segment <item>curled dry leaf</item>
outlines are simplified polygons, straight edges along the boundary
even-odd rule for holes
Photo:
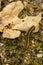
[[[16,30],[26,31],[27,32],[34,24],[35,28],[34,32],[37,32],[39,29],[39,23],[41,19],[41,13],[40,13],[36,16],[28,16],[22,20],[25,21],[12,27],[12,29],[18,29]]]
[[[9,29],[4,29],[2,37],[3,35],[4,38],[8,38],[13,39],[19,37],[21,33],[20,31]]]

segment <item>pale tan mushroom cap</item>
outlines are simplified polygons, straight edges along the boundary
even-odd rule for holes
[[[18,18],[19,13],[23,10],[24,6],[21,1],[16,1],[18,2],[13,2],[7,5],[0,13],[0,20],[1,18],[0,24],[1,22],[0,27],[0,32],[3,32],[2,36],[5,38],[8,38],[13,39],[19,37],[21,33],[21,31],[25,31],[26,32],[34,25],[35,26],[35,30],[33,31],[34,33],[38,31],[39,29],[39,23],[41,19],[41,13],[40,13],[36,16],[26,16],[26,17],[22,19]],[[7,26],[7,24],[8,26],[10,23],[11,27],[10,29],[5,27]]]
[[[2,18],[3,17],[7,15],[11,15],[10,16],[12,15],[15,16],[16,15],[17,16],[24,7],[23,6],[22,2],[20,1],[16,1],[18,2],[13,2],[9,4],[0,12]]]
[[[2,21],[3,26],[5,26],[9,24],[13,24],[14,25],[18,24],[22,22],[21,18],[20,20],[16,15],[14,18],[9,18],[9,20],[6,20],[6,19]]]
[[[23,22],[14,26],[12,26],[12,29],[23,31],[25,31],[25,32],[29,30],[32,26],[31,24],[30,26],[30,24],[26,22]]]
[[[4,27],[1,23],[0,26],[0,32],[2,32]]]
[[[6,29],[3,31],[3,35],[1,35],[5,38],[8,38],[13,39],[19,37],[21,33],[20,31],[8,29]]]
[[[25,21],[12,27],[12,29],[18,29],[16,30],[26,31],[26,32],[33,26],[35,26],[35,28],[34,32],[37,32],[39,29],[39,23],[41,19],[41,13],[40,13],[36,16],[28,16],[21,20]]]
[[[13,23],[17,22],[15,20],[17,19],[18,20],[17,16],[18,16],[21,11],[22,11],[24,7],[21,1],[16,1],[18,2],[13,2],[7,5],[0,13],[0,17],[2,21],[2,24],[5,26],[9,24],[10,22],[11,24],[13,20]]]

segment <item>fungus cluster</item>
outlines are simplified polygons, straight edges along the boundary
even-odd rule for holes
[[[5,38],[8,38],[13,39],[19,37],[21,33],[21,31],[25,31],[26,32],[33,26],[35,26],[35,30],[33,31],[34,33],[38,31],[39,29],[39,23],[41,19],[41,13],[37,14],[39,15],[33,16],[26,16],[25,18],[21,19],[18,17],[19,13],[24,9],[24,6],[22,2],[20,1],[16,1],[18,2],[12,2],[5,7],[3,9],[0,13],[0,32],[2,32],[2,36]]]

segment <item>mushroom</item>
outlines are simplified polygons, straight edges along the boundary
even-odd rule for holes
[[[20,36],[21,32],[16,30],[8,29],[4,29],[2,36],[5,38],[15,39],[16,38]]]
[[[14,26],[12,26],[12,29],[23,31],[28,31],[29,27],[30,28],[32,27],[27,25],[29,24],[27,22],[23,22]]]
[[[18,24],[22,22],[23,21],[16,16],[12,18],[9,18],[9,20],[6,20],[6,19],[2,21],[3,26],[5,26],[9,24],[13,24],[14,25]]]
[[[11,28],[14,29],[18,29],[16,30],[26,31],[27,32],[34,24],[35,28],[34,32],[37,32],[39,29],[39,23],[41,19],[41,13],[40,13],[36,16],[28,16],[25,18],[21,20],[25,22],[21,22],[21,23],[16,25]]]
[[[16,21],[14,20],[19,18],[16,18],[18,15],[23,9],[23,5],[21,1],[16,1],[18,2],[13,2],[9,4],[0,12],[0,16],[2,24],[5,26],[12,22],[12,21]]]
[[[16,16],[14,15],[18,16],[18,15],[23,9],[23,5],[21,1],[16,1],[18,2],[12,2],[9,4],[4,8],[3,9],[0,13],[0,17],[3,17],[7,15],[13,16],[11,15]]]
[[[25,31],[26,32],[33,26],[35,26],[35,30],[33,31],[34,33],[38,31],[39,29],[39,23],[41,19],[41,13],[40,13],[36,16],[28,16],[22,19],[18,18],[19,13],[23,10],[24,7],[21,1],[16,1],[18,2],[13,2],[7,5],[0,13],[0,20],[1,18],[0,25],[0,32],[3,32],[2,35],[4,38],[14,39],[20,36],[21,32],[21,31]],[[11,24],[11,28],[10,25],[7,29],[6,26],[10,24]]]
[[[4,27],[1,23],[0,26],[0,32],[2,32]]]
[[[10,14],[15,6],[15,2],[13,2],[9,4],[5,7],[3,9],[0,13],[0,17],[3,17]]]

